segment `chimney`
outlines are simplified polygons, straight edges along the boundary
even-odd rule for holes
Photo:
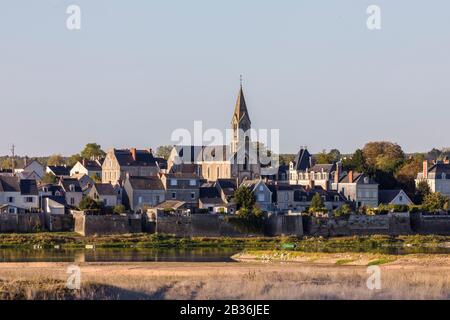
[[[130,149],[131,155],[134,161],[136,161],[136,148],[132,148]]]
[[[85,166],[86,164],[86,160],[84,157],[82,160],[82,165]]]
[[[428,178],[428,162],[426,159],[423,163],[423,178],[426,179]]]
[[[340,163],[337,163],[336,166],[336,168],[334,176],[334,183],[337,185],[339,183],[340,169]]]
[[[351,169],[348,173],[348,183],[353,183],[353,172]]]
[[[450,160],[448,156],[446,156],[443,161],[445,165],[446,164],[450,164]]]

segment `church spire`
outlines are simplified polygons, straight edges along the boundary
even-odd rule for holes
[[[236,122],[240,123],[243,121],[248,122],[249,126],[251,123],[243,91],[242,80],[242,74],[240,77],[240,88],[236,104],[234,111],[232,122],[238,121]]]

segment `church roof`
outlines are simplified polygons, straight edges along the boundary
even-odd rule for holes
[[[233,116],[233,118],[236,117],[239,122],[245,119],[250,123],[251,123],[244,95],[242,86],[241,84],[240,88],[235,108]]]
[[[307,149],[305,148],[301,148],[299,152],[297,154],[294,160],[294,169],[298,171],[304,171],[310,168],[311,166],[311,156]]]

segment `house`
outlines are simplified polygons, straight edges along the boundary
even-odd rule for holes
[[[323,201],[325,208],[330,211],[337,209],[347,203],[347,201],[343,194],[336,191],[330,190],[325,190],[321,187],[317,187],[313,189],[296,189],[294,192],[294,201],[292,210],[295,211],[306,212],[310,208],[312,199],[316,194],[319,194]]]
[[[70,176],[78,175],[82,174],[92,178],[96,178],[100,180],[102,179],[102,161],[100,160],[89,160],[83,159],[80,161],[78,161],[70,171]]]
[[[93,179],[89,176],[83,173],[79,173],[71,176],[71,178],[76,179],[78,180],[84,194],[88,194],[91,188],[94,184],[95,183]]]
[[[79,179],[71,178],[64,178],[60,179],[59,184],[61,187],[63,191],[65,196],[66,204],[71,207],[78,207],[83,197],[83,192],[80,184],[78,180]]]
[[[277,173],[273,175],[265,175],[263,174],[261,175],[263,179],[266,179],[272,181],[276,181],[282,183],[289,183],[289,166],[287,165],[279,165],[277,169]]]
[[[297,154],[294,160],[289,163],[289,184],[294,185],[300,185],[306,187],[313,188],[316,186],[322,187],[325,191],[331,189],[331,184],[333,181],[335,174],[338,174],[341,163],[323,164],[312,164],[312,157],[306,147],[302,147]]]
[[[416,186],[422,181],[426,181],[428,184],[432,192],[438,192],[446,196],[450,196],[450,161],[447,156],[443,161],[438,161],[431,165],[428,161],[423,161],[423,167],[422,172],[419,172],[415,180]]]
[[[402,189],[397,189],[399,190],[379,190],[378,196],[379,200],[379,204],[392,205],[412,205],[413,203],[411,199],[408,196]]]
[[[218,189],[213,184],[209,183],[201,186],[199,193],[199,209],[206,209],[210,213],[228,213],[228,205],[222,199]]]
[[[135,148],[129,149],[110,149],[107,153],[104,161],[102,165],[102,183],[109,183],[113,185],[121,184],[125,179],[127,174],[133,177],[156,177],[160,171],[159,163],[154,156],[151,149],[139,150]]]
[[[14,170],[17,175],[22,179],[28,179],[41,181],[45,173],[45,169],[43,165],[41,164],[36,160],[28,161],[28,158],[25,158],[24,162],[24,166],[21,168],[17,168]]]
[[[298,186],[294,186],[283,184],[278,184],[268,183],[267,186],[272,192],[272,202],[275,210],[281,212],[286,212],[289,210],[293,209],[294,205],[294,194],[296,189],[302,189]]]
[[[70,175],[71,167],[69,167],[65,165],[61,166],[47,166],[46,171],[46,173],[50,173],[57,177],[61,178],[70,177]]]
[[[25,180],[18,177],[0,176],[0,205],[7,205],[28,211],[35,211],[39,210],[39,198],[37,185],[36,180]]]
[[[90,190],[88,194],[88,196],[94,199],[103,203],[105,207],[114,207],[119,204],[118,201],[118,196],[117,192],[114,187],[110,184],[99,183],[95,183]]]
[[[135,177],[127,175],[123,184],[124,194],[124,203],[132,210],[136,212],[141,210],[145,207],[153,207],[166,200],[166,191],[162,182],[159,177]]]
[[[256,200],[256,204],[264,211],[268,211],[272,210],[272,191],[269,189],[264,181],[260,179],[261,180],[247,180],[241,183],[240,187],[244,186],[248,188],[252,191],[254,195]]]
[[[261,164],[257,155],[257,149],[252,141],[250,136],[251,122],[243,91],[241,84],[231,121],[232,136],[230,144],[224,145],[184,145],[174,146],[168,160],[168,171],[171,172],[172,166],[183,164],[198,164],[200,177],[208,181],[215,181],[219,179],[236,179],[240,182],[246,179],[259,179],[261,175]]]
[[[198,208],[198,204],[200,184],[200,176],[195,173],[169,173],[165,174],[162,174],[161,177],[162,182],[166,191],[166,200],[174,200],[186,202],[187,207],[192,210]]]
[[[49,196],[42,198],[42,202],[41,207],[44,213],[53,214],[57,214],[61,215],[65,214],[66,202],[66,200],[64,196]]]
[[[363,206],[368,207],[372,207],[374,208],[378,206],[378,184],[371,178],[367,174],[350,171],[339,178],[339,174],[336,175],[334,181],[332,185],[332,189],[337,191],[345,196],[346,200],[350,201],[354,206],[354,207],[359,208]]]
[[[1,205],[0,203],[0,214],[15,214],[24,213],[26,212],[24,209],[16,207],[17,206],[7,204]]]

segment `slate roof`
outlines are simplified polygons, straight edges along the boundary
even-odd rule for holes
[[[95,183],[93,187],[94,187],[98,195],[103,196],[115,196],[116,194],[114,187],[111,184],[107,183]]]
[[[298,189],[294,191],[294,201],[298,202],[302,202],[303,201],[303,197],[306,197],[306,201],[308,202],[312,200],[313,196],[317,193],[322,197],[325,197],[325,201],[330,202],[334,202],[335,200],[335,196],[339,196],[339,201],[343,202],[347,202],[344,196],[340,193],[336,191],[328,191],[324,190],[321,188],[316,188],[314,189],[308,190],[304,190]]]
[[[133,158],[132,153],[130,149],[114,149],[114,154],[120,166],[157,166],[156,158],[155,158],[150,150],[136,150],[136,159]]]
[[[313,171],[317,173],[318,172],[322,172],[322,171],[330,173],[336,170],[336,164],[334,163],[332,164],[316,164],[308,170],[311,171]]]
[[[83,166],[85,168],[89,171],[101,171],[102,169],[101,163],[95,160],[84,160],[84,164],[83,161],[80,161],[80,162]]]
[[[200,198],[207,198],[211,199],[213,198],[217,198],[221,199],[220,196],[219,191],[214,187],[201,187],[199,192]]]
[[[311,167],[311,155],[306,148],[301,148],[297,154],[293,162],[294,164],[294,170],[300,171],[304,171]]]
[[[25,179],[21,180],[17,177],[11,176],[0,176],[0,192],[20,192],[21,195],[38,195],[38,190],[36,180],[31,180]]]
[[[353,183],[364,183],[364,178],[368,178],[368,184],[377,184],[377,182],[376,182],[366,174],[357,172],[354,172],[353,175]],[[349,183],[349,179],[348,174],[347,172],[339,181],[339,183]]]
[[[396,190],[379,190],[378,197],[379,203],[382,204],[388,204],[392,202],[403,190],[402,189],[398,189]],[[408,198],[410,201],[409,197]]]
[[[134,190],[164,190],[164,186],[161,180],[157,177],[135,177],[133,176],[128,178],[131,185]]]
[[[64,191],[67,192],[82,192],[82,189],[78,179],[70,178],[65,178],[60,180],[60,184]],[[70,186],[72,185],[74,186],[74,190],[72,191],[70,190]]]
[[[428,170],[428,178],[431,179],[443,179],[443,174],[445,174],[445,179],[450,179],[450,164],[442,163],[444,162],[438,162],[430,167]]]
[[[243,89],[241,84],[237,99],[233,115],[233,119],[236,118],[239,122],[243,120],[244,118],[250,123],[251,123],[245,99]]]
[[[48,166],[48,168],[52,171],[55,176],[70,176],[70,172],[72,168],[73,167],[63,166]]]
[[[237,189],[237,185],[236,180],[232,179],[218,179],[216,182],[216,183],[227,197],[229,197],[234,195],[234,191]]]

